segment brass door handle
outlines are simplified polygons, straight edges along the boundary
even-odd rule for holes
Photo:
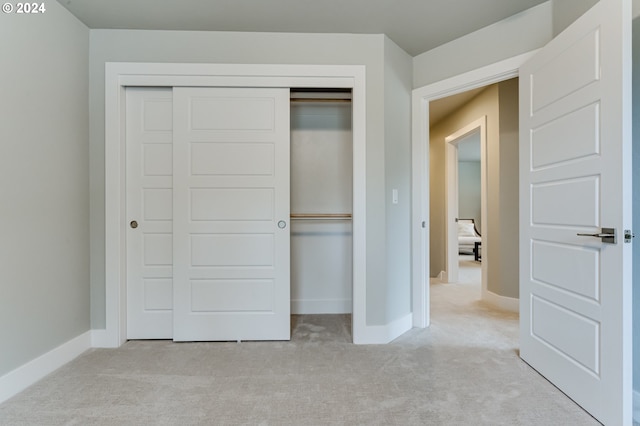
[[[138,226],[138,222],[136,220],[132,220],[130,223],[130,227],[134,229],[136,229]]]

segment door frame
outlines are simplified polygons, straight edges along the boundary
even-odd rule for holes
[[[456,219],[459,212],[459,175],[458,152],[458,142],[466,136],[477,131],[480,135],[480,149],[481,177],[480,181],[481,193],[481,206],[480,210],[482,219],[480,233],[481,233],[482,247],[487,247],[486,238],[487,234],[486,230],[487,206],[487,172],[486,168],[487,160],[487,115],[483,116],[469,123],[445,138],[445,161],[447,189],[446,196],[446,225],[447,245],[446,249],[447,259],[446,282],[458,282],[459,263]],[[484,299],[487,291],[487,258],[485,249],[482,256],[481,269],[481,294]],[[454,202],[457,208],[452,208]]]
[[[506,80],[519,76],[519,67],[534,54],[538,49],[513,57],[440,81],[413,90],[412,95],[412,216],[412,307],[414,327],[424,328],[430,325],[430,304],[429,273],[430,261],[428,224],[429,218],[429,103],[435,100]]]
[[[118,347],[126,341],[126,277],[125,152],[125,87],[130,86],[176,87],[181,86],[219,87],[352,88],[353,170],[353,209],[352,213],[353,257],[352,335],[354,343],[380,343],[366,341],[367,336],[375,336],[366,326],[366,101],[365,94],[366,66],[307,65],[212,64],[139,63],[106,63],[105,72],[105,271],[106,329],[99,339],[102,347]]]

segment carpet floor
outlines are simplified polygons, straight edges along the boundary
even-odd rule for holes
[[[316,315],[292,316],[292,340],[287,342],[205,343],[175,343],[168,341],[131,341],[116,349],[92,349],[0,406],[0,425],[427,425],[598,425],[596,421],[519,358],[517,345],[518,315],[491,310],[479,300],[479,283],[457,284],[432,283],[432,325],[427,330],[414,329],[387,345],[352,345],[349,315]]]

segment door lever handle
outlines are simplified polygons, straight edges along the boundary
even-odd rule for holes
[[[602,231],[599,233],[590,234],[586,233],[577,233],[578,236],[586,236],[591,237],[600,238],[603,243],[613,244],[617,244],[617,236],[615,228],[602,228]]]

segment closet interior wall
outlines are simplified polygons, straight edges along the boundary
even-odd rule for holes
[[[291,164],[291,314],[336,314],[352,312],[352,152],[352,121],[351,94],[344,92],[298,92],[291,90]]]

